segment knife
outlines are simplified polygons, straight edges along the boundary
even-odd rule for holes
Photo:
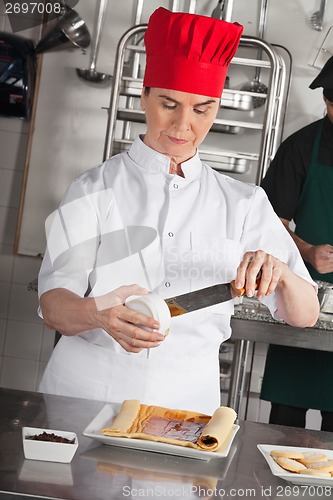
[[[219,284],[215,285],[177,296],[165,299],[164,299],[170,311],[171,317],[177,316],[200,309],[228,301],[238,296],[243,296],[245,293],[245,288],[237,289],[233,280],[232,282],[224,284]],[[260,275],[258,275],[256,280],[255,289],[258,288],[260,280]]]

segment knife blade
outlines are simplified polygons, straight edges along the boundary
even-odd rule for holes
[[[215,285],[177,296],[165,299],[164,299],[170,311],[171,317],[177,316],[200,309],[228,301],[238,296],[243,296],[245,293],[245,288],[237,289],[233,280],[232,282],[224,284],[219,284]],[[258,275],[255,288],[257,289],[260,278]]]

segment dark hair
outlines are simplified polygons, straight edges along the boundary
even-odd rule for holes
[[[333,102],[333,89],[329,89],[323,88],[323,94],[325,97],[329,102]]]
[[[149,95],[151,87],[144,87],[144,93],[147,97]]]

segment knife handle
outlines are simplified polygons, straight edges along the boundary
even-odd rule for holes
[[[246,291],[245,287],[240,288],[236,288],[235,285],[235,280],[233,280],[230,284],[232,290],[236,295],[237,296],[244,296],[246,292]],[[257,276],[255,284],[255,290],[257,290],[259,286],[262,272],[260,271]]]

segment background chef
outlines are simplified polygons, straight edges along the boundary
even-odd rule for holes
[[[269,307],[272,314],[295,326],[311,326],[316,322],[319,311],[315,288],[292,239],[274,212],[261,188],[245,184],[216,172],[201,162],[197,149],[207,134],[217,114],[228,66],[237,48],[242,31],[241,25],[187,13],[173,13],[160,7],[151,15],[145,37],[147,59],[141,103],[146,116],[147,129],[145,135],[136,138],[129,151],[109,159],[101,165],[82,174],[70,185],[59,208],[47,222],[48,247],[39,276],[40,310],[47,325],[63,334],[50,359],[40,385],[40,391],[117,402],[134,398],[146,403],[211,413],[220,405],[219,348],[221,343],[230,337],[230,317],[233,311],[233,301],[173,318],[170,332],[165,341],[155,320],[124,306],[125,298],[135,292],[146,293],[145,289],[152,290],[165,298],[236,278],[236,287],[246,286],[247,295],[253,296],[256,276],[261,269],[262,275],[257,297]]]
[[[293,134],[282,143],[266,174],[262,184],[276,212],[290,232],[299,249],[313,279],[333,283],[333,221],[331,213],[333,182],[333,57],[331,57],[310,86],[311,89],[322,88],[326,112],[325,117],[304,127]],[[270,417],[270,423],[300,427],[305,427],[307,410],[312,409],[320,410],[322,418],[321,430],[333,431],[333,397],[331,389],[331,383],[333,379],[333,354],[329,352],[284,346],[271,345],[268,350],[261,394],[261,398],[272,402]],[[292,220],[295,224],[293,231],[289,226]],[[308,366],[311,366],[311,377],[308,377]],[[282,363],[286,368],[281,372],[279,368]]]

